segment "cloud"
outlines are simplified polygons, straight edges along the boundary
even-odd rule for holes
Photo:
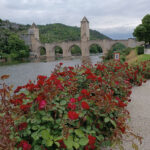
[[[93,29],[97,29],[101,32],[109,34],[109,35],[113,33],[113,35],[117,34],[121,36],[122,30],[126,31],[125,35],[130,35],[134,28],[140,23],[143,16],[149,13],[150,0],[131,0],[133,1],[127,0],[89,0],[0,0],[0,18],[4,19],[8,19],[14,22],[26,24],[30,24],[35,21],[38,24],[61,23],[74,26],[80,26],[80,22],[83,16],[85,16],[89,19],[90,23],[90,27]],[[132,27],[132,30],[129,29]]]

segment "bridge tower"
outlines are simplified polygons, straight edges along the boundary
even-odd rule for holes
[[[86,17],[84,17],[81,22],[81,46],[82,56],[89,56],[88,42],[90,39],[89,24],[89,22]]]
[[[88,41],[90,39],[89,28],[89,22],[86,17],[84,17],[81,22],[81,41]]]
[[[29,35],[33,35],[35,39],[39,40],[39,30],[35,23],[34,22],[30,28],[29,27],[28,33]]]

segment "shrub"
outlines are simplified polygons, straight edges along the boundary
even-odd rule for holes
[[[47,149],[80,149],[93,150],[103,146],[110,146],[117,142],[119,144],[122,140],[122,134],[126,134],[128,129],[127,121],[130,117],[129,113],[126,107],[130,101],[131,89],[133,85],[141,85],[145,80],[143,74],[150,73],[149,66],[150,62],[140,64],[134,66],[130,66],[126,63],[123,64],[118,61],[113,62],[98,64],[94,66],[66,67],[62,67],[62,62],[57,66],[50,77],[38,75],[36,84],[30,81],[25,86],[20,86],[15,90],[13,95],[9,95],[9,97],[5,97],[4,90],[1,90],[1,99],[4,99],[0,105],[0,113],[1,120],[0,125],[3,124],[3,126],[0,130],[1,135],[0,139],[4,139],[3,143],[10,142],[13,147],[15,142],[15,147],[25,150],[36,149],[36,150]],[[8,106],[11,108],[9,112],[2,104],[7,101]],[[10,137],[4,138],[6,133],[7,132],[3,132],[7,128],[9,129],[7,133],[11,135]],[[8,122],[14,124],[10,127],[8,128]],[[7,119],[7,114],[11,112],[10,117]],[[139,139],[141,137],[135,136]],[[4,87],[1,89],[5,89],[5,85]],[[11,119],[13,121],[7,121]],[[9,133],[11,128],[11,134]]]
[[[113,50],[109,50],[104,58],[106,60],[114,59],[113,58],[114,51]]]
[[[139,46],[138,48],[137,46],[137,54],[139,55],[144,54],[144,47],[143,46]]]

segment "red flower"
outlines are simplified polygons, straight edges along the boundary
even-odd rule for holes
[[[87,109],[88,110],[90,108],[87,102],[83,101],[81,104],[81,105],[83,109]]]
[[[76,105],[71,103],[68,103],[68,107],[66,108],[69,108],[73,110],[77,109],[76,108]]]
[[[30,109],[31,105],[31,103],[29,103],[25,105],[21,105],[20,108],[22,110],[25,112],[26,112]]]
[[[88,136],[89,142],[90,145],[94,145],[96,141],[96,137],[90,135]]]
[[[71,66],[67,67],[71,70],[73,70],[75,68]]]
[[[45,109],[46,104],[47,104],[45,100],[41,100],[39,103],[39,110],[43,109],[44,107]]]
[[[120,107],[126,107],[128,105],[124,103],[117,97],[116,96],[116,100],[118,100],[118,104],[116,104]]]
[[[23,101],[21,100],[23,99],[14,99],[16,100],[11,100],[11,103],[15,105],[16,106],[17,105],[21,105]]]
[[[31,145],[26,141],[22,140],[18,146],[16,147],[20,148],[18,147],[22,147],[23,150],[30,150],[31,149]]]
[[[100,77],[98,77],[98,81],[101,82],[102,82],[102,78]]]
[[[119,82],[117,81],[114,82],[116,83],[114,84],[119,85]]]
[[[76,101],[76,99],[75,98],[71,98],[70,101],[71,103],[75,103]]]
[[[69,111],[68,114],[68,118],[72,120],[77,120],[79,116],[79,114],[77,114],[77,113],[73,111]]]
[[[123,127],[119,129],[122,131],[120,132],[125,133],[125,127]]]
[[[26,129],[28,124],[25,122],[23,123],[22,123],[18,126],[18,130],[21,130],[19,131]]]
[[[47,76],[39,75],[37,77],[38,80],[43,80],[47,79]]]
[[[18,86],[15,90],[14,93],[18,93],[23,87],[22,86]]]
[[[81,96],[79,96],[78,99],[78,101],[81,101],[83,97]]]
[[[64,64],[61,62],[58,64],[61,66]]]
[[[65,145],[63,140],[59,140],[56,142],[59,142],[61,148],[65,148],[66,149],[67,148],[66,145]]]
[[[81,92],[82,95],[85,96],[90,96],[90,94],[86,89],[82,89]]]

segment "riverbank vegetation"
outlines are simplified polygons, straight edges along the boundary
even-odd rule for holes
[[[17,34],[9,31],[10,30],[4,29],[0,29],[0,57],[1,59],[5,59],[6,61],[17,60],[21,60],[21,59],[29,57],[29,50],[28,46],[26,46],[23,40],[21,40]]]
[[[138,46],[134,48],[127,48],[120,43],[117,43],[117,44],[113,46],[111,50],[110,49],[104,58],[104,61],[108,61],[114,59],[114,53],[119,53],[120,55],[120,61],[123,62],[128,62],[129,64],[138,63],[145,61],[150,60],[150,54],[144,54],[144,46]]]
[[[114,53],[120,53],[120,61],[124,62],[126,60],[126,56],[131,52],[132,48],[128,48],[123,45],[124,44],[118,43],[114,45],[108,52],[104,58],[104,61],[108,61],[109,60],[114,59]]]
[[[118,61],[111,61],[94,65],[71,67],[63,67],[62,63],[57,65],[50,77],[38,75],[36,82],[29,81],[26,85],[17,87],[13,94],[10,94],[11,90],[11,86],[7,86],[4,82],[1,82],[0,97],[1,101],[0,106],[0,149],[9,149],[16,148],[24,150],[37,149],[35,150],[48,149],[56,150],[59,149],[67,149],[94,150],[103,147],[113,147],[117,145],[122,149],[122,142],[123,138],[122,135],[128,135],[133,137],[141,142],[141,137],[137,136],[129,130],[128,122],[130,119],[130,114],[127,109],[127,105],[131,102],[130,98],[132,86],[136,85],[140,86],[145,81],[150,78],[150,61],[146,61],[130,67],[127,63],[122,63]],[[137,147],[134,140],[130,140],[133,147]],[[0,77],[2,81],[9,76],[4,75]]]

